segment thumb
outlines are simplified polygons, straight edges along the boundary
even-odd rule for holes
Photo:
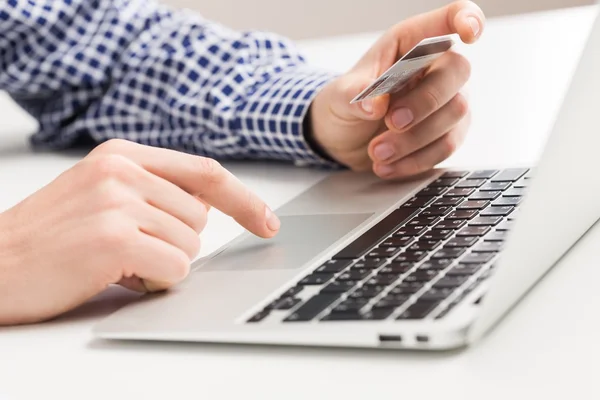
[[[375,78],[366,74],[360,70],[356,72],[347,74],[339,78],[338,82],[340,95],[336,95],[332,96],[331,103],[332,110],[337,116],[346,121],[378,121],[386,116],[389,104],[389,95],[384,95],[364,100],[356,103],[350,104],[351,100],[353,99],[371,84],[374,82]]]

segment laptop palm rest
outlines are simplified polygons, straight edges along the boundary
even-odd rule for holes
[[[273,269],[284,270],[296,269],[305,265],[316,256],[350,233],[374,214],[367,213],[365,214],[332,214],[289,216],[280,217],[281,223],[280,232],[272,239],[263,239],[250,234],[243,235],[222,252],[207,262],[196,271],[240,271]]]

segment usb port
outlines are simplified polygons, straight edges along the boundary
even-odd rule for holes
[[[402,337],[399,335],[392,335],[380,334],[379,336],[379,340],[382,342],[400,342],[402,341]]]

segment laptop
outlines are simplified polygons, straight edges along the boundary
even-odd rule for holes
[[[600,217],[600,182],[596,160],[600,142],[599,103],[593,100],[600,89],[600,19],[597,19],[542,155],[534,168],[515,166],[511,168],[471,170],[436,169],[418,180],[399,183],[384,182],[371,174],[344,171],[330,175],[277,210],[282,226],[276,238],[265,241],[246,232],[206,258],[196,262],[188,279],[169,292],[147,295],[115,312],[95,326],[94,332],[99,338],[114,339],[402,349],[441,350],[468,346],[482,339],[515,306]]]

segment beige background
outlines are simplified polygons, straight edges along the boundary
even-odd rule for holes
[[[211,19],[216,20],[236,29],[246,29],[253,28],[274,31],[295,39],[311,38],[328,35],[337,35],[367,31],[382,30],[400,20],[412,15],[441,6],[449,2],[448,0],[208,0],[161,0],[173,6],[194,9]],[[592,4],[594,0],[478,0],[478,4],[489,17],[528,12],[565,7]]]

